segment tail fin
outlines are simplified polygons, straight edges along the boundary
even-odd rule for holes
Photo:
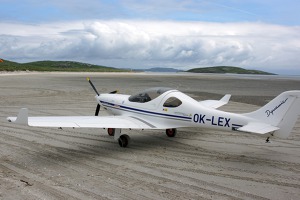
[[[253,112],[244,114],[245,116],[250,117],[265,123],[275,126],[280,129],[274,132],[274,136],[281,138],[287,138],[290,134],[297,120],[300,113],[300,89],[295,91],[287,91],[282,93],[272,100],[267,104],[261,108]]]

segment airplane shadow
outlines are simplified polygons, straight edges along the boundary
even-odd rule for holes
[[[45,145],[43,150],[32,153],[27,158],[32,160],[31,162],[37,163],[41,166],[45,166],[61,164],[67,164],[82,163],[90,161],[100,162],[102,159],[107,158],[111,159],[128,158],[133,155],[138,156],[148,156],[150,150],[156,154],[167,153],[168,156],[174,156],[174,152],[180,152],[180,156],[185,155],[189,156],[189,153],[192,152],[194,157],[201,159],[202,156],[207,157],[208,153],[221,161],[232,161],[234,164],[236,160],[243,163],[248,163],[255,162],[256,164],[261,163],[263,164],[265,160],[256,158],[255,155],[248,156],[243,154],[232,153],[220,150],[213,150],[210,148],[204,148],[191,146],[183,143],[180,133],[178,137],[170,138],[163,133],[149,132],[149,134],[142,133],[142,134],[135,133],[129,134],[131,138],[131,142],[127,148],[123,148],[119,146],[118,142],[108,135],[96,140],[91,140],[87,143],[69,143],[73,145],[64,147],[60,146]],[[269,151],[262,149],[258,154],[262,153],[268,155]],[[189,136],[189,139],[193,140],[193,136]],[[169,155],[168,151],[173,153]],[[201,152],[198,152],[198,148]]]
[[[159,149],[178,148],[181,144],[176,141],[181,139],[179,138],[169,138],[164,134],[160,133],[154,134],[149,135],[141,134],[136,134],[130,135],[131,139],[129,146],[125,148],[120,147],[116,140],[109,136],[105,137],[105,140],[101,139],[93,141],[89,143],[76,143],[72,146],[68,145],[66,147],[51,145],[44,145],[45,147],[41,151],[37,151],[30,154],[30,158],[32,162],[48,165],[54,165],[61,162],[67,164],[65,163],[83,162],[92,158],[102,159],[100,157],[105,157],[114,158],[122,156],[127,156],[131,154],[141,153],[143,151],[151,151]],[[48,162],[42,162],[45,158]],[[50,162],[51,159],[54,162]]]

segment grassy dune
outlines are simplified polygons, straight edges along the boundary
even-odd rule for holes
[[[252,74],[269,75],[275,75],[271,73],[258,70],[249,70],[238,67],[228,66],[215,66],[217,67],[213,67],[197,68],[191,69],[186,72],[201,73],[219,73],[226,74],[224,73],[241,74]]]
[[[73,72],[125,72],[128,70],[118,69],[116,68],[103,66],[95,65],[84,63],[69,61],[41,61],[25,63],[19,63],[1,59],[4,62],[0,62],[0,71],[52,71]]]

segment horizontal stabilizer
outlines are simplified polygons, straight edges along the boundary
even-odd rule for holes
[[[224,97],[219,100],[207,100],[198,102],[202,105],[202,106],[211,108],[215,109],[220,107],[228,103],[230,99],[231,95],[230,94],[226,94]]]
[[[264,134],[278,130],[279,130],[279,128],[265,123],[251,122],[249,123],[248,124],[237,129],[239,131],[254,133],[260,134]]]

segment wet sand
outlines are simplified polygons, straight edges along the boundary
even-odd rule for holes
[[[0,75],[0,199],[299,199],[300,193],[300,120],[298,119],[292,135],[287,140],[273,138],[267,145],[264,137],[242,133],[190,128],[179,129],[175,138],[168,138],[163,131],[141,130],[136,131],[122,130],[132,138],[129,148],[122,148],[102,129],[74,129],[36,128],[20,126],[6,122],[6,117],[16,115],[21,107],[28,107],[31,116],[48,115],[93,115],[96,107],[95,94],[86,80],[87,75],[91,78],[98,90],[102,92],[109,92],[117,89],[122,93],[132,94],[145,88],[161,86],[176,88],[199,100],[220,98],[226,93],[232,94],[231,102],[220,109],[240,113],[255,110],[282,92],[288,90],[300,89],[300,80],[273,77],[216,75],[171,74],[144,74],[114,73],[110,74],[92,73],[23,73],[10,75]],[[101,109],[100,115],[107,115]]]

